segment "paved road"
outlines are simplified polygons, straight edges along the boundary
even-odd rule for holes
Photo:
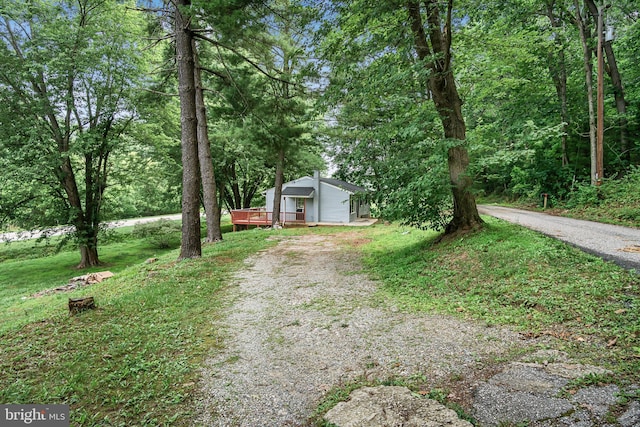
[[[585,251],[617,264],[627,269],[640,273],[640,229],[625,227],[550,215],[542,213],[503,207],[483,205],[478,205],[480,214],[493,216],[540,232],[551,237],[564,241]]]
[[[0,243],[10,241],[17,241],[35,239],[44,236],[56,236],[65,234],[75,229],[71,226],[62,226],[41,230],[37,230],[17,232],[0,233]],[[107,227],[112,228],[122,227],[151,222],[161,219],[180,220],[181,218],[181,214],[169,214],[157,216],[127,219],[107,223]]]

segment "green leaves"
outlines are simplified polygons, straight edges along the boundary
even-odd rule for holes
[[[147,53],[141,49],[147,24],[141,14],[133,9],[134,1],[96,0],[71,1],[55,0],[24,2],[0,0],[0,148],[7,156],[7,162],[13,166],[0,171],[3,182],[8,182],[14,192],[0,195],[0,210],[8,213],[3,219],[17,226],[26,227],[73,223],[84,238],[94,238],[97,234],[111,155],[122,147],[122,136],[135,116],[132,90],[141,86]]]
[[[325,30],[322,52],[331,69],[330,80],[323,101],[331,115],[335,117],[335,125],[330,128],[330,149],[339,177],[371,189],[374,207],[377,215],[422,228],[431,227],[442,230],[450,218],[452,199],[447,167],[447,141],[443,139],[442,124],[426,89],[428,74],[423,63],[415,59],[404,4],[374,4],[368,1],[359,1],[345,6],[335,18],[333,28]]]

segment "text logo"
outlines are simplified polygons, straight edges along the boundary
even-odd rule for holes
[[[0,427],[30,426],[41,427],[69,427],[69,405],[41,405],[29,404],[25,405],[13,404],[7,405],[0,405]]]

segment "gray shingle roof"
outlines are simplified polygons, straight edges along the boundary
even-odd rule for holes
[[[362,187],[340,180],[331,178],[320,178],[320,181],[340,188],[344,190],[348,191],[352,193],[357,193],[366,192],[366,189]]]
[[[288,186],[282,190],[282,195],[285,196],[303,197],[307,198],[312,197],[314,191],[314,187],[302,187]]]

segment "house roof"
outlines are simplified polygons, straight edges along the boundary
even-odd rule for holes
[[[312,191],[314,187],[303,187],[295,186],[295,183],[303,180],[307,182],[314,178],[307,176],[284,184],[287,185],[283,190],[282,196],[304,197],[313,198],[313,193],[294,193],[297,191],[303,191],[301,189],[305,189],[308,191]],[[320,181],[338,188],[352,194],[361,193],[365,193],[368,191],[364,188],[341,180],[330,178],[322,178],[321,176]],[[275,189],[272,186],[268,191]],[[284,192],[289,190],[289,193]]]
[[[320,178],[320,181],[337,187],[349,192],[353,193],[357,193],[366,192],[366,189],[362,187],[340,180],[331,178]]]
[[[302,198],[309,198],[313,197],[314,189],[313,187],[302,187],[288,186],[282,190],[282,196],[290,196]]]

